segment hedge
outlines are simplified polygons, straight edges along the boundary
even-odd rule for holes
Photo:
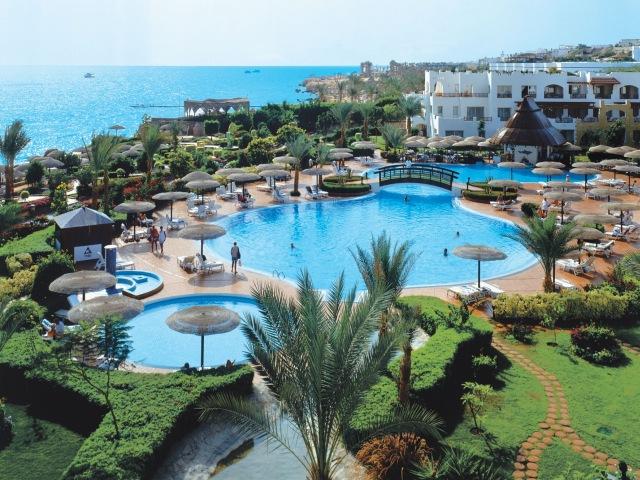
[[[549,312],[560,312],[557,322],[557,326],[570,327],[592,323],[618,325],[627,320],[637,320],[639,315],[640,290],[630,291],[623,294],[614,293],[609,289],[596,289],[589,291],[581,291],[557,293],[546,293],[529,296],[517,294],[499,296],[493,303],[493,315],[495,320],[504,323],[518,323],[537,324],[541,323]]]
[[[361,183],[361,176],[353,176],[349,178],[345,178],[342,184],[338,178],[339,177],[331,176],[323,179],[321,188],[328,192],[332,196],[352,196],[366,194],[371,190],[371,186],[365,183]]]
[[[20,239],[7,241],[4,245],[0,246],[0,272],[6,273],[6,266],[5,261],[7,257],[21,253],[30,253],[35,261],[40,257],[55,250],[47,241],[54,235],[55,226],[49,226],[41,230],[32,233]]]
[[[444,418],[450,418],[458,412],[459,408],[462,383],[470,378],[472,357],[490,347],[492,335],[491,327],[479,318],[471,317],[469,328],[459,331],[447,328],[439,328],[424,345],[412,352],[411,391],[413,398],[426,408],[436,411]],[[345,436],[348,445],[353,445],[356,438],[366,435],[367,428],[375,418],[386,415],[398,405],[396,379],[399,366],[400,357],[390,362],[388,374],[382,377],[366,394],[362,403],[355,412]]]
[[[177,372],[169,374],[146,374],[118,371],[112,373],[112,399],[121,431],[121,439],[114,441],[114,429],[101,398],[83,382],[71,377],[65,377],[48,362],[35,361],[31,345],[34,339],[40,355],[47,355],[50,347],[38,338],[34,331],[16,333],[0,355],[0,386],[11,386],[9,391],[0,393],[21,397],[37,407],[38,402],[46,406],[59,405],[55,410],[69,417],[60,420],[87,428],[88,437],[63,475],[64,479],[124,480],[151,478],[155,469],[164,458],[176,439],[192,428],[196,421],[195,407],[203,397],[221,389],[245,393],[250,391],[253,375],[251,367],[242,366],[229,371],[222,369],[192,374]],[[104,375],[103,371],[91,371],[91,375]]]
[[[505,200],[516,200],[518,195],[517,193],[513,192],[507,192],[505,195],[501,192],[496,192],[494,191],[490,192],[483,190],[462,190],[462,196],[466,199],[472,201],[484,203],[488,203],[491,201],[497,201],[499,197]]]

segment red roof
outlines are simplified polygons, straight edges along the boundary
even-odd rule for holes
[[[613,77],[591,77],[590,84],[606,85],[610,85],[621,84],[618,80]]]

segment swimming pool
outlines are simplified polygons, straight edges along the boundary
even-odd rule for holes
[[[163,288],[163,280],[161,276],[153,272],[138,270],[120,270],[116,272],[116,280],[117,278],[116,288],[121,289],[125,295],[138,299],[145,298],[156,293]]]
[[[129,357],[132,362],[155,367],[170,368],[179,368],[186,362],[193,366],[200,365],[200,336],[177,333],[166,325],[165,319],[175,312],[195,305],[216,305],[231,309],[242,316],[246,313],[258,315],[258,309],[254,301],[249,297],[229,295],[203,294],[170,297],[145,303],[145,310],[129,322],[133,350]],[[225,364],[228,359],[239,363],[244,361],[245,339],[239,327],[230,332],[205,337],[205,366],[216,366]]]
[[[474,262],[443,254],[445,247],[450,253],[457,246],[467,243],[477,243],[491,245],[505,252],[509,256],[505,261],[487,262],[483,265],[483,279],[491,278],[519,271],[532,265],[536,260],[524,247],[503,235],[515,230],[511,223],[478,214],[462,208],[449,191],[436,187],[418,184],[394,184],[383,188],[377,193],[356,199],[337,201],[299,203],[246,211],[222,219],[218,223],[227,230],[228,234],[215,240],[208,241],[206,245],[218,257],[227,258],[233,241],[237,241],[242,253],[243,267],[294,280],[303,268],[308,269],[317,288],[328,289],[342,270],[349,285],[358,284],[359,288],[364,288],[350,253],[358,245],[367,248],[372,235],[377,235],[384,230],[396,241],[412,241],[414,252],[420,254],[410,275],[408,286],[419,286],[450,284],[474,281],[477,267]]]

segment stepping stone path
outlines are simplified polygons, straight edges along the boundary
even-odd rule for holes
[[[569,410],[562,386],[556,376],[538,366],[523,354],[494,336],[493,343],[494,348],[535,376],[544,388],[548,403],[547,416],[538,425],[538,430],[532,433],[520,446],[514,464],[513,479],[538,479],[539,462],[544,449],[553,443],[554,438],[558,438],[566,444],[574,451],[590,462],[605,467],[610,471],[615,473],[618,469],[618,460],[598,451],[580,438],[571,425]],[[640,348],[628,346],[631,349],[640,355]]]

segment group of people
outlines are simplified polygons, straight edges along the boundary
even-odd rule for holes
[[[44,337],[52,339],[58,339],[63,337],[65,328],[64,321],[60,317],[56,323],[50,322],[49,320],[45,319],[42,320],[42,325],[45,331]]]
[[[167,237],[166,231],[165,231],[163,226],[160,226],[159,231],[154,224],[150,229],[149,236],[149,241],[151,245],[151,252],[159,252],[162,256],[164,253],[163,247]]]

